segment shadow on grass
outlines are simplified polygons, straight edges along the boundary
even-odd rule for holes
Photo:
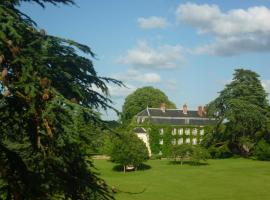
[[[151,169],[151,166],[146,164],[140,164],[137,168],[137,170],[127,170],[126,172],[143,171]],[[121,165],[117,165],[113,167],[113,171],[119,172],[123,172],[123,166]]]
[[[198,166],[203,166],[210,165],[206,162],[201,162],[187,161],[183,161],[182,164],[183,165]],[[172,165],[181,165],[181,161],[169,161],[169,164]]]

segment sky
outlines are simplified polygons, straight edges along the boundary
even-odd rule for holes
[[[114,85],[108,85],[114,107],[121,111],[125,97],[140,87],[151,86],[161,89],[180,109],[185,102],[190,109],[196,109],[200,105],[204,105],[212,101],[232,78],[235,69],[240,68],[253,70],[259,74],[263,85],[268,93],[270,93],[270,1],[264,0],[228,0],[212,1],[148,0],[76,0],[76,6],[54,6],[47,4],[45,9],[33,3],[24,3],[20,6],[20,10],[27,14],[38,23],[38,28],[44,28],[48,34],[70,39],[90,46],[96,57],[93,61],[98,75],[115,78],[123,81],[126,87],[120,88]],[[116,115],[113,111],[104,112],[103,118],[108,120],[117,119]]]

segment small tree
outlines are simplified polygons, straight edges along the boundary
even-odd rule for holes
[[[135,170],[136,170],[138,166],[149,158],[148,155],[148,151],[146,146],[143,141],[138,138],[135,134],[131,133],[123,133],[119,135],[111,135],[107,138],[104,146],[105,152],[106,153],[111,157],[111,161],[119,164],[123,166],[123,171],[125,172],[128,165],[130,165],[134,166]]]
[[[184,160],[186,160],[190,161],[194,164],[199,164],[202,160],[205,161],[209,158],[210,158],[210,156],[207,150],[204,148],[200,146],[194,146],[187,144],[181,144],[183,145],[178,145],[173,147],[171,152],[171,156],[174,160],[175,162],[180,161],[181,165],[182,165]]]
[[[210,158],[210,155],[208,151],[204,148],[200,146],[192,146],[192,149],[191,160],[193,164],[198,164],[202,161],[205,161]]]
[[[171,152],[171,156],[174,160],[175,162],[180,161],[181,165],[183,164],[184,159],[188,157],[192,152],[192,146],[187,144],[183,144],[181,145],[177,145],[173,147]]]

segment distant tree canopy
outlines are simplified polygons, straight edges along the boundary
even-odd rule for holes
[[[122,108],[122,112],[121,119],[122,123],[127,124],[128,124],[135,115],[147,107],[160,107],[161,103],[165,103],[167,108],[176,108],[175,104],[169,100],[165,93],[158,89],[151,87],[141,87],[143,88],[139,88],[134,92],[126,97],[124,104]]]
[[[111,102],[107,95],[108,89],[105,82],[121,83],[115,80],[98,76],[90,59],[94,55],[89,47],[75,42],[46,34],[45,30],[37,30],[34,22],[27,16],[19,11],[16,6],[24,1],[16,0],[0,0],[0,7],[0,132],[0,199],[35,199],[39,200],[52,199],[112,199],[106,184],[92,170],[93,164],[89,159],[89,155],[96,144],[95,139],[103,125],[95,108],[111,109]],[[38,3],[43,6],[47,2],[55,4],[61,3],[68,4],[73,4],[73,0],[24,0]],[[100,88],[103,94],[95,92],[92,87]]]
[[[236,69],[234,75],[232,82],[226,85],[225,89],[221,91],[219,97],[217,98],[208,105],[208,113],[217,118],[217,124],[212,135],[206,137],[210,141],[209,145],[213,145],[220,144],[218,145],[226,144],[233,152],[237,152],[241,154],[250,154],[250,152],[256,142],[266,135],[265,133],[269,132],[267,124],[269,115],[269,106],[266,93],[259,79],[259,75],[253,71],[242,69]]]

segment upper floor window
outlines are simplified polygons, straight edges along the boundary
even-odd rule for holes
[[[186,129],[185,130],[185,135],[190,135],[190,129],[188,128]]]
[[[204,135],[204,129],[201,129],[200,131],[200,135]]]
[[[173,128],[172,131],[172,135],[176,135],[177,130],[175,129],[177,128]]]
[[[196,136],[197,134],[197,130],[198,129],[194,128],[193,127],[192,134]]]
[[[183,128],[179,128],[181,129],[178,129],[178,133],[179,135],[183,135]]]
[[[164,129],[162,127],[159,131],[160,135],[163,135],[164,131]]]

